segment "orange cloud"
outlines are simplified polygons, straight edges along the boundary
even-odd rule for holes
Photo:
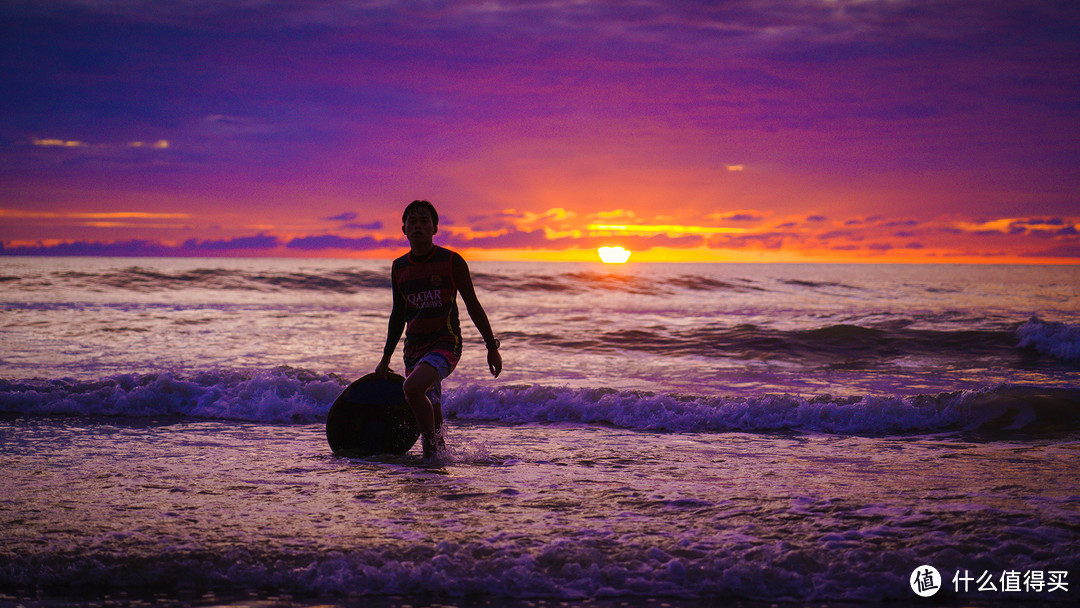
[[[36,138],[32,140],[33,145],[43,147],[63,147],[67,148],[84,147],[88,144],[84,142],[73,140],[51,139],[38,139]]]
[[[145,148],[161,150],[170,148],[171,144],[168,140],[160,139],[152,142],[136,141],[130,142],[123,146],[112,144],[96,144],[92,145],[87,142],[76,140],[68,140],[57,138],[31,138],[32,145],[40,147],[83,148],[103,149],[124,147],[131,148]]]

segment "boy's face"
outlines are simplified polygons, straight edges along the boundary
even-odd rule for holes
[[[415,241],[420,242],[430,241],[437,230],[428,211],[424,209],[417,209],[410,212],[406,217],[402,230],[411,243]]]

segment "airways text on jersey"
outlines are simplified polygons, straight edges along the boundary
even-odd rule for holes
[[[422,309],[439,307],[443,305],[442,290],[436,289],[432,290],[403,294],[410,305],[416,308]]]

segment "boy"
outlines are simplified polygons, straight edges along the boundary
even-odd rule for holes
[[[485,312],[477,299],[467,265],[459,254],[433,244],[433,237],[438,231],[438,213],[429,201],[417,200],[407,206],[402,217],[402,230],[410,243],[410,252],[394,261],[391,272],[393,299],[384,354],[375,371],[380,376],[386,375],[400,335],[405,331],[404,357],[406,376],[404,387],[405,397],[415,416],[422,435],[424,461],[436,461],[445,447],[442,432],[441,381],[453,371],[460,357],[462,344],[456,296],[460,293],[470,316],[486,343],[489,369],[495,378],[500,374],[502,366],[499,341],[494,336]]]

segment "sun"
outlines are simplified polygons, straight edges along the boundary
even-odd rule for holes
[[[600,257],[603,262],[609,264],[618,264],[625,263],[628,259],[631,253],[631,252],[620,246],[613,247],[601,247],[597,250]]]

